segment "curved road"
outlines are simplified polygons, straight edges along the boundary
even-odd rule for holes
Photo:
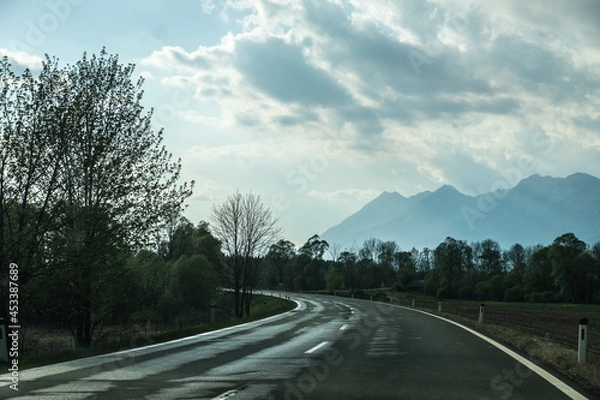
[[[555,378],[544,379],[530,368],[538,368],[531,364],[524,365],[486,341],[453,324],[413,310],[358,300],[311,295],[294,295],[293,299],[299,304],[296,310],[265,320],[161,344],[50,366],[21,371],[18,396],[27,399],[229,399],[478,399],[583,399],[590,394],[575,390]],[[3,375],[0,397],[6,398],[17,393],[7,388],[9,376]]]

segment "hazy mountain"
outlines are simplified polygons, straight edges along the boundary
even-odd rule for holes
[[[394,240],[404,249],[428,247],[434,248],[448,236],[469,241],[477,241],[492,237],[506,249],[516,242],[524,245],[549,244],[558,236],[570,231],[590,245],[600,241],[600,179],[584,173],[577,173],[564,178],[543,177],[536,174],[521,181],[513,189],[474,196],[462,194],[452,186],[446,185],[433,192],[426,191],[407,198],[398,193],[385,192],[339,224],[325,231],[321,237],[331,243],[338,243],[345,247],[360,247],[365,240],[372,237],[384,240]]]

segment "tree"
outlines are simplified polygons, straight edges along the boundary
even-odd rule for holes
[[[524,247],[519,243],[515,243],[509,250],[504,252],[504,257],[506,261],[510,263],[512,269],[516,268],[520,265],[526,264],[527,260],[526,251]]]
[[[524,271],[523,280],[526,300],[532,302],[542,301],[542,294],[547,293],[544,298],[548,299],[553,292],[555,287],[552,276],[552,266],[548,256],[549,247],[539,247],[533,254]]]
[[[418,266],[417,270],[417,274],[420,278],[424,278],[431,269],[432,261],[432,252],[427,246],[421,251],[421,255],[419,258]]]
[[[364,260],[368,260],[373,263],[376,263],[379,252],[379,249],[382,242],[381,240],[374,238],[370,238],[365,240],[358,254],[360,259]]]
[[[206,257],[202,255],[195,254],[191,256],[183,255],[174,263],[174,271],[176,275],[175,284],[175,289],[181,296],[186,308],[198,311],[204,311],[209,309],[211,300],[214,296],[215,287],[214,282],[214,277],[212,273],[213,267]]]
[[[281,288],[285,281],[284,277],[286,265],[295,257],[295,246],[292,242],[282,239],[270,246],[269,251],[265,257],[267,263],[275,269],[276,273],[276,287]]]
[[[238,191],[221,203],[214,206],[212,212],[213,229],[216,237],[221,241],[223,249],[227,255],[233,281],[235,316],[241,318],[244,311],[249,315],[252,292],[255,276],[255,258],[264,255],[271,244],[278,240],[282,230],[277,225],[277,220],[270,209],[263,204],[259,196],[250,193],[243,195]]]
[[[458,241],[451,237],[449,237],[434,250],[434,268],[427,274],[437,278],[435,280],[429,279],[426,283],[430,292],[435,286],[438,297],[453,298],[457,296],[460,285],[464,272],[472,267],[472,252],[470,247],[463,241]]]
[[[573,302],[578,302],[583,301],[583,295],[581,288],[585,286],[586,273],[584,268],[580,268],[578,257],[586,251],[587,245],[576,237],[573,233],[566,233],[556,238],[553,242],[548,253],[548,257],[552,265],[552,274],[555,285],[560,288],[560,295],[564,301]]]
[[[323,257],[325,252],[329,247],[327,241],[320,239],[319,235],[313,234],[299,250],[299,254],[298,261],[305,257],[308,261],[304,264],[305,288],[309,288],[315,290],[319,290],[323,288],[324,281],[323,274],[324,276],[323,269],[324,264]]]
[[[395,254],[399,251],[398,244],[394,241],[381,241],[377,243],[377,253],[378,253],[376,257],[379,262],[382,266],[387,266],[385,267],[393,268]]]
[[[60,68],[56,59],[45,58],[40,76],[35,80],[27,70],[20,78],[10,73],[6,58],[0,65],[0,92],[3,97],[0,118],[2,137],[0,197],[0,231],[4,238],[8,237],[21,245],[13,248],[11,243],[0,248],[0,261],[13,260],[23,263],[23,278],[57,279],[66,290],[62,304],[69,305],[61,313],[74,330],[77,346],[90,347],[95,329],[109,310],[106,283],[119,277],[127,251],[148,246],[166,223],[166,216],[181,212],[185,199],[191,195],[193,183],[178,185],[181,167],[180,160],[174,161],[162,143],[163,130],[154,131],[151,126],[152,111],[146,113],[141,105],[143,79],[133,82],[134,64],[124,65],[103,49],[98,56],[85,54],[77,63]],[[17,256],[21,247],[27,250]]]
[[[353,290],[358,287],[360,283],[359,281],[357,267],[357,257],[355,253],[348,251],[342,251],[339,256],[337,264],[341,266],[343,277],[344,286],[348,289]]]
[[[310,257],[310,258],[319,260],[322,259],[325,252],[329,247],[327,241],[320,239],[319,235],[315,234],[310,237],[304,245],[299,249],[299,253],[304,254]]]
[[[487,239],[473,246],[475,252],[475,256],[479,263],[479,267],[490,275],[497,275],[503,273],[504,271],[501,248],[497,242],[491,239]]]
[[[19,283],[26,288],[26,283],[37,274],[36,268],[46,256],[42,252],[49,233],[62,222],[57,218],[57,209],[60,205],[60,179],[62,168],[60,155],[65,151],[60,140],[61,130],[57,131],[57,124],[63,107],[56,85],[56,63],[47,61],[43,67],[38,79],[34,78],[28,69],[19,77],[12,70],[7,57],[0,59],[0,275],[5,286],[9,262],[20,265]],[[2,317],[5,317],[6,303],[5,296],[0,300]]]
[[[400,290],[404,291],[408,290],[408,286],[414,279],[416,272],[416,265],[417,261],[413,252],[399,251],[394,254],[394,263],[396,266],[396,273],[398,285]]]
[[[591,253],[593,257],[594,258],[599,261],[600,261],[600,242],[598,242],[594,244],[591,249]]]

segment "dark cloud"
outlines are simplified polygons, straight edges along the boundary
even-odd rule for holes
[[[298,103],[310,106],[320,105],[332,107],[347,103],[348,95],[340,85],[325,72],[307,63],[302,54],[302,47],[288,44],[277,38],[272,38],[262,42],[242,41],[236,46],[237,52],[234,62],[237,69],[253,87],[285,103]]]

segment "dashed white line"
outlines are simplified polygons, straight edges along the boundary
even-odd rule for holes
[[[306,351],[305,354],[310,354],[316,351],[324,346],[328,344],[328,341],[324,341],[319,344]]]
[[[348,326],[348,324],[343,324],[340,328],[340,330],[345,330]]]

